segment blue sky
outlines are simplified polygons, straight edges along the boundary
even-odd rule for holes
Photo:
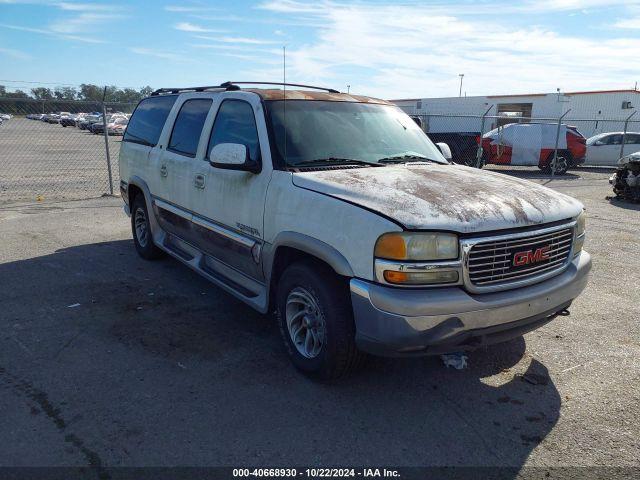
[[[94,1],[0,0],[0,84],[25,89],[35,85],[15,82],[41,82],[55,85],[88,83],[116,85],[121,87],[207,85],[229,80],[258,80],[279,81],[282,77],[282,46],[287,47],[287,79],[292,82],[321,84],[344,90],[390,98],[425,96],[454,96],[458,94],[459,73],[465,73],[463,90],[469,95],[497,94],[596,89],[631,88],[640,78],[640,0],[574,0],[488,1],[475,0],[384,2],[374,0],[308,2],[293,0],[154,2],[135,0]]]

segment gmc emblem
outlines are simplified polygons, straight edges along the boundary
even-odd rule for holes
[[[513,261],[513,266],[521,266],[538,263],[549,259],[549,254],[550,246],[546,246],[534,250],[530,250],[518,252],[514,254]]]

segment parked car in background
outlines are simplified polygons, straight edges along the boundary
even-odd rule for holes
[[[100,121],[93,123],[90,127],[90,131],[95,134],[100,134],[104,133],[105,123],[100,116]],[[118,119],[127,119],[123,114],[118,113],[118,114],[107,115],[106,120],[107,124],[111,123]]]
[[[550,172],[555,153],[556,137],[558,137],[558,150],[556,162],[555,173],[564,174],[569,168],[582,164],[585,158],[586,150],[586,139],[575,127],[562,124],[558,136],[558,125],[554,123],[545,124],[539,123],[512,123],[497,128],[486,133],[482,138],[483,159],[485,164],[525,166],[538,166],[541,170]]]
[[[109,135],[117,135],[122,136],[124,133],[128,124],[128,118],[124,117],[120,117],[115,119],[111,122],[107,124],[107,131]]]
[[[140,102],[131,118],[119,151],[120,190],[130,219],[135,248],[148,261],[167,253],[262,313],[276,311],[285,350],[298,370],[319,378],[344,377],[363,360],[362,352],[392,356],[418,356],[463,351],[521,336],[563,314],[586,285],[592,262],[583,248],[586,217],[578,200],[532,182],[449,163],[443,153],[450,149],[436,146],[402,110],[385,100],[330,92],[248,89],[226,83],[217,89],[160,90]]]
[[[586,143],[587,147],[585,165],[610,166],[614,167],[618,165],[618,160],[626,155],[640,150],[640,132],[627,132],[626,135],[622,132],[610,132],[599,134],[589,138]],[[622,145],[623,139],[624,135],[624,146]]]
[[[9,120],[13,117],[12,116],[11,114],[0,113],[0,120]]]
[[[67,115],[61,115],[59,122],[62,127],[73,126],[77,125],[76,124],[76,120],[77,116],[75,115],[69,114]]]
[[[82,130],[90,130],[90,128],[93,124],[101,121],[102,119],[101,115],[92,114],[88,114],[76,125]]]

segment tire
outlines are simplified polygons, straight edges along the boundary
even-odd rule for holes
[[[278,283],[276,295],[277,319],[286,350],[295,367],[309,377],[321,380],[334,380],[348,376],[363,364],[366,355],[358,350],[355,343],[355,327],[348,286],[341,278],[330,269],[322,264],[308,261],[302,261],[293,264],[284,271]],[[293,332],[303,329],[296,337],[298,342],[294,341]],[[310,334],[310,342],[301,341],[304,336],[306,340]]]
[[[557,166],[554,173],[558,175],[562,175],[566,174],[569,168],[571,163],[569,155],[565,152],[560,152],[559,150],[557,158]],[[552,167],[554,155],[552,152],[547,159],[547,163],[543,167],[539,167],[543,172],[548,173],[552,173]]]
[[[137,253],[143,258],[147,260],[154,260],[165,256],[164,252],[155,245],[153,241],[149,221],[149,217],[144,196],[138,193],[133,199],[131,213],[131,222],[133,239]]]

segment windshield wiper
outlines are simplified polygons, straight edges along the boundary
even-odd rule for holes
[[[407,154],[404,155],[398,155],[386,157],[379,159],[378,158],[378,162],[383,164],[394,163],[399,163],[423,161],[441,163],[429,158],[421,155]]]
[[[347,158],[333,157],[327,157],[329,158],[324,158],[312,160],[308,160],[289,165],[292,167],[307,166],[326,166],[343,164],[346,165],[356,165],[379,166],[383,166],[379,164],[374,162],[369,162],[361,160]]]

